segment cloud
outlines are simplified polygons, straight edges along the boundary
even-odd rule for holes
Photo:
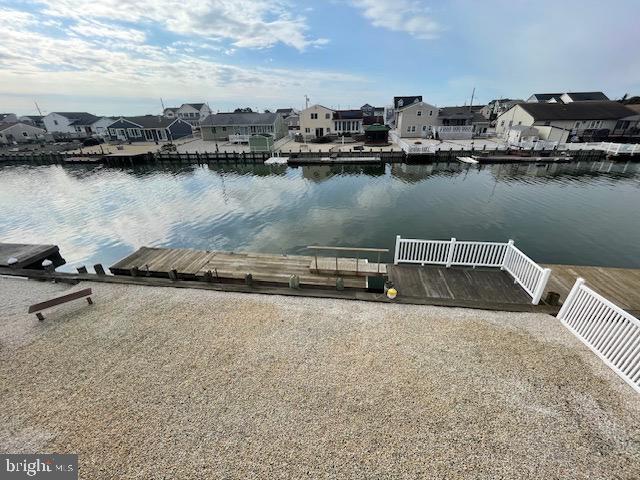
[[[186,36],[196,36],[208,39],[226,39],[235,47],[259,49],[268,48],[280,43],[301,51],[327,40],[309,38],[305,16],[292,14],[296,4],[289,0],[214,0],[210,1],[194,0],[156,0],[152,2],[145,0],[101,0],[97,2],[93,0],[37,0],[46,7],[42,12],[48,16],[76,19],[95,18],[114,22],[147,23],[160,26],[173,33]]]
[[[440,25],[431,18],[429,9],[420,1],[412,0],[352,0],[353,5],[362,10],[362,14],[375,26],[388,29],[393,31],[404,32],[416,38],[427,40],[437,38],[442,29]]]

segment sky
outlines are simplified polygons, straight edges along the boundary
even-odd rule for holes
[[[611,98],[640,94],[640,1],[546,0],[295,0],[0,0],[0,112],[37,115],[36,102],[44,114],[53,111],[87,111],[99,115],[135,115],[161,112],[163,106],[178,106],[185,102],[207,102],[214,111],[225,111],[242,106],[261,110],[287,107],[304,108],[305,100],[335,108],[358,108],[366,102],[380,107],[391,103],[393,95],[422,95],[427,102],[440,106],[468,104],[475,87],[474,105],[496,98],[526,98],[535,92],[603,91]]]

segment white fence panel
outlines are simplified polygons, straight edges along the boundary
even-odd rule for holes
[[[457,241],[454,237],[450,241],[438,240],[430,240],[408,239],[397,236],[394,260],[394,264],[403,263],[444,265],[448,267],[453,266],[490,267],[505,269],[514,279],[532,298],[532,304],[538,304],[546,286],[551,270],[541,267],[515,247],[512,240],[507,243],[493,242]]]
[[[510,241],[503,263],[502,268],[512,275],[524,290],[532,296],[534,305],[538,303],[543,293],[550,274],[550,270],[541,267],[522,252]]]
[[[640,321],[630,314],[586,286],[583,278],[578,278],[557,316],[559,320],[621,377],[640,394]]]

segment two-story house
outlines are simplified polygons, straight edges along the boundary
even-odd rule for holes
[[[563,142],[570,138],[579,137],[593,131],[613,131],[621,120],[634,117],[637,113],[625,105],[612,101],[576,101],[565,104],[561,102],[545,103],[524,103],[516,105],[499,116],[496,121],[496,134],[507,138],[510,130],[513,126],[520,126],[535,127],[538,133],[537,137],[543,140]]]
[[[438,116],[438,107],[421,101],[413,101],[406,106],[395,109],[396,123],[396,132],[400,137],[409,138],[423,138],[429,136],[439,123]]]
[[[52,112],[42,118],[47,132],[54,134],[63,134],[77,138],[83,138],[91,136],[94,132],[91,125],[101,118],[86,112]]]
[[[301,111],[299,115],[300,132],[304,137],[306,139],[322,137],[333,132],[334,125],[333,118],[334,110],[318,104],[316,104]]]
[[[176,116],[195,127],[199,126],[201,121],[208,117],[211,113],[209,106],[205,103],[185,103],[175,112]]]

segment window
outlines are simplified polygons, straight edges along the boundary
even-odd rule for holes
[[[404,102],[401,98],[398,102],[398,106],[401,107],[403,106]]]
[[[415,132],[416,130],[416,126],[414,125],[413,127],[412,125],[411,132]]]
[[[325,114],[325,119],[330,119],[330,114],[328,113]]]
[[[318,114],[316,113],[311,113],[311,116],[310,114],[311,119],[318,119]]]
[[[422,128],[422,130],[424,133],[427,129],[427,125],[423,125]]]
[[[518,125],[522,125],[522,121],[520,121],[519,120]]]
[[[576,121],[574,127],[574,128],[578,129],[581,125],[581,122],[580,121]]]
[[[310,128],[305,128],[305,133],[310,133]]]
[[[58,125],[58,121],[56,120],[54,120],[54,125]]]
[[[111,128],[109,128],[109,133],[111,136],[115,136],[116,134],[116,133],[115,129]]]
[[[228,127],[223,126],[222,129],[223,132],[226,132],[227,128]]]
[[[407,132],[411,132],[411,128],[409,125],[407,128]]]
[[[429,112],[429,116],[432,116],[433,112],[431,109]]]
[[[500,126],[503,127],[505,122],[503,119],[500,123]]]
[[[418,117],[422,116],[422,111],[420,110],[419,109],[416,113],[416,114]]]
[[[23,137],[27,137],[29,136],[28,133],[29,132],[23,131],[22,133]]]

